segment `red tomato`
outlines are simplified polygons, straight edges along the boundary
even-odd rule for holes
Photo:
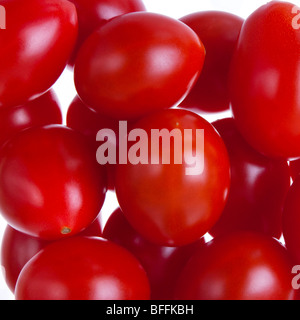
[[[195,33],[182,22],[159,14],[144,12],[138,12],[128,14],[115,18],[90,36],[79,51],[74,70],[76,88],[81,99],[92,108],[108,116],[120,119],[129,119],[138,118],[154,111],[171,107],[181,102],[195,82],[202,68],[205,55],[204,47]]]
[[[6,108],[0,108],[0,145],[1,145],[20,131],[27,128],[37,126],[41,126],[51,124],[62,124],[62,114],[60,108],[59,103],[54,91],[50,90],[38,98],[31,101],[21,106]]]
[[[162,145],[161,138],[159,144],[159,150],[150,150],[150,143],[145,150],[149,149],[145,164],[137,163],[119,164],[116,169],[115,180],[116,193],[120,206],[126,217],[134,228],[145,238],[160,245],[169,246],[178,246],[192,243],[204,235],[218,220],[225,206],[230,182],[230,165],[226,149],[222,140],[213,127],[201,117],[187,110],[173,109],[160,112],[142,119],[135,124],[136,128],[144,130],[151,139],[151,129],[166,129],[170,133],[173,129],[177,129],[183,140],[187,141],[182,153],[181,162],[175,162],[174,157],[178,158],[177,151],[181,144],[180,140],[169,145]],[[195,163],[189,165],[185,157],[192,153],[199,160],[205,161],[203,171],[188,175],[187,170],[195,167]],[[204,129],[204,150],[196,146],[196,129]],[[170,150],[169,164],[163,164],[162,150]],[[193,131],[190,137],[185,135],[185,129]],[[141,144],[141,150],[146,146]],[[155,146],[154,140],[151,147]]]
[[[38,236],[44,239],[52,240],[78,233],[89,225],[97,216],[104,202],[106,187],[106,180],[100,167],[96,162],[94,153],[84,136],[66,127],[57,125],[32,128],[23,131],[10,140],[1,150],[0,169],[0,206],[3,216],[11,226],[20,231],[33,236]]]
[[[32,258],[22,270],[17,282],[16,289],[16,299],[21,300],[136,300],[145,300],[149,299],[150,293],[148,280],[145,272],[138,261],[128,251],[113,243],[105,241],[100,238],[75,237],[55,242],[48,246]]]
[[[282,212],[286,195],[290,186],[290,169],[287,161],[267,158],[256,151],[245,141],[238,131],[234,120],[227,118],[212,123],[220,134],[224,141],[229,155],[231,166],[231,185],[227,203],[221,217],[216,224],[210,231],[211,236],[217,236],[231,232],[245,230],[261,232],[265,234],[280,239],[282,232]]]
[[[285,248],[276,240],[264,235],[247,232],[242,232],[216,238],[194,254],[185,267],[180,276],[176,288],[175,299],[192,300],[292,300],[294,297],[294,292],[291,284],[292,276],[291,272],[292,268],[292,264]]]
[[[81,99],[77,95],[73,100],[68,109],[67,114],[67,125],[71,128],[75,130],[80,132],[88,138],[96,145],[96,136],[98,131],[104,128],[108,128],[112,130],[117,133],[119,129],[119,121],[114,119],[109,118],[101,114],[96,112],[83,103]]]
[[[96,136],[98,131],[102,129],[111,129],[117,134],[119,130],[119,123],[116,119],[112,119],[102,115],[96,112],[89,108],[82,102],[77,95],[73,100],[68,109],[67,114],[67,126],[73,129],[82,133],[94,144],[95,148],[95,155],[99,143],[96,140]],[[110,190],[114,190],[114,165],[108,164],[106,167],[107,171],[108,183],[108,187]],[[118,143],[113,145],[114,149],[118,147]]]
[[[230,100],[229,96],[228,81],[229,72],[231,59],[235,48],[240,30],[244,20],[237,16],[229,13],[216,11],[205,11],[191,14],[179,19],[193,29],[197,34],[205,46],[206,52],[206,56],[204,66],[201,75],[193,88],[187,97],[181,104],[181,106],[203,112],[218,112],[228,110]]]
[[[293,10],[294,4],[277,1],[271,1],[254,12],[245,22],[241,30],[235,53],[232,61],[230,86],[233,114],[239,129],[243,136],[255,149],[268,156],[274,157],[295,158],[300,156],[300,102],[299,98],[300,88],[298,69],[300,61],[300,35],[299,30],[293,28],[293,21],[297,17]]]
[[[75,6],[68,1],[64,0],[4,0],[0,2],[5,8],[8,27],[0,32],[0,41],[1,45],[0,56],[0,106],[15,106],[23,104],[41,94],[51,87],[58,78],[64,69],[75,44],[78,26],[76,10]]]
[[[5,281],[10,290],[14,293],[17,279],[22,269],[27,262],[37,253],[47,245],[52,242],[45,240],[22,233],[14,229],[8,225],[5,230],[2,240],[1,247],[1,265]]]
[[[109,20],[117,16],[132,12],[139,11],[145,11],[146,9],[144,5],[141,0],[75,0],[69,0],[76,6],[78,17],[79,29],[77,41],[76,46],[69,65],[73,65],[78,51],[84,42],[88,37],[91,33],[103,25]]]
[[[36,254],[41,250],[52,242],[35,237],[30,236],[26,234],[20,232],[14,229],[8,225],[5,230],[2,241],[1,248],[1,267],[4,272],[4,276],[6,283],[11,291],[14,293],[17,279],[22,269],[27,262]],[[80,235],[93,236],[101,236],[101,232],[100,219],[98,218],[88,227],[80,233]]]
[[[195,250],[204,244],[205,242],[203,238],[192,244],[187,246],[177,248],[171,247],[163,247],[154,244],[145,239],[134,230],[128,222],[120,209],[116,209],[109,218],[103,230],[103,237],[122,246],[131,252],[141,263],[147,273],[151,288],[151,300],[169,300],[173,298],[174,284],[177,278],[184,266]]]
[[[298,176],[294,181],[292,187],[291,187],[287,196],[284,208],[283,217],[283,234],[285,241],[287,249],[294,259],[296,263],[300,264],[300,237],[299,233],[300,221],[299,213],[300,209],[300,204],[299,200],[300,194],[300,177]]]

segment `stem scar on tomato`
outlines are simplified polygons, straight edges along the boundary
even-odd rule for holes
[[[64,226],[63,228],[62,226],[61,233],[62,234],[68,234],[72,231],[71,228]]]

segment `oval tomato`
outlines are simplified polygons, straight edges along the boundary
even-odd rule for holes
[[[217,112],[229,110],[229,104],[230,100],[229,95],[228,81],[230,65],[232,57],[237,41],[240,30],[244,20],[237,16],[229,13],[218,11],[204,11],[190,14],[179,19],[194,30],[204,44],[206,51],[206,57],[203,69],[198,80],[189,94],[181,104],[182,107],[192,109],[203,112]]]
[[[7,24],[9,24],[5,30],[1,30],[0,35],[1,50],[0,51],[0,106],[15,106],[23,104],[41,94],[50,88],[58,78],[64,69],[75,44],[77,34],[78,24],[76,10],[75,6],[67,0],[46,0],[42,1],[38,0],[5,0],[0,2],[5,8]]]
[[[113,243],[105,241],[100,238],[76,237],[62,240],[49,245],[32,258],[26,265],[21,272],[16,285],[16,300],[145,300],[149,299],[150,293],[148,280],[145,272],[136,258],[123,248]]]
[[[20,232],[7,225],[2,239],[1,248],[1,267],[4,272],[4,276],[6,283],[11,291],[14,293],[17,280],[20,273],[25,264],[36,254],[52,242],[28,235]],[[98,217],[93,223],[80,233],[80,235],[89,236],[101,236],[101,229],[100,220]]]
[[[190,245],[177,248],[171,247],[165,247],[154,244],[144,238],[134,230],[126,219],[120,208],[118,208],[110,216],[103,230],[103,237],[122,246],[131,252],[141,263],[147,273],[151,289],[151,300],[169,300],[173,298],[174,285],[177,278],[186,263],[192,255],[194,251],[205,243],[203,238]]]
[[[117,164],[115,179],[116,194],[121,208],[131,225],[144,237],[150,241],[165,246],[178,246],[192,243],[204,235],[218,220],[224,208],[227,198],[230,181],[230,168],[228,156],[225,146],[220,136],[208,122],[198,115],[186,110],[170,109],[148,116],[136,122],[135,127],[147,134],[147,141],[144,137],[129,149],[130,158],[126,164]],[[204,130],[204,150],[202,142],[200,129]],[[156,138],[152,136],[152,129],[156,129]],[[159,138],[158,134],[162,134],[163,139]],[[179,151],[182,146],[183,153]],[[172,133],[176,135],[171,138]]]
[[[292,277],[292,263],[286,250],[277,240],[265,235],[248,232],[240,232],[233,234],[216,238],[195,253],[186,265],[179,278],[176,288],[175,299],[192,300],[293,300],[295,293],[291,285]]]
[[[77,95],[71,103],[67,111],[67,119],[66,117],[68,127],[80,132],[88,138],[92,142],[96,145],[96,136],[98,131],[102,129],[107,128],[111,129],[117,133],[119,126],[119,120],[109,118],[101,114],[96,112],[83,103],[81,99]]]
[[[300,102],[299,98],[300,86],[298,71],[300,60],[300,33],[292,24],[297,17],[293,9],[295,5],[288,2],[272,1],[261,7],[248,17],[243,25],[232,62],[230,80],[232,111],[239,130],[252,147],[264,154],[272,157],[295,158],[300,157]]]
[[[78,54],[74,71],[75,83],[78,94],[85,103],[95,110],[108,116],[120,119],[135,119],[154,111],[171,107],[179,103],[184,98],[195,82],[202,68],[205,55],[204,47],[195,33],[182,22],[159,14],[144,12],[138,12],[124,15],[113,19],[91,35],[84,44]]]
[[[78,35],[77,41],[75,49],[71,58],[70,65],[74,64],[78,51],[84,42],[93,31],[105,24],[109,20],[117,16],[132,12],[139,11],[145,11],[146,9],[142,1],[140,0],[74,0],[69,0],[76,6],[78,17],[78,22],[79,26]]]
[[[84,136],[67,127],[56,125],[32,128],[22,131],[13,138],[1,149],[0,172],[0,206],[3,216],[11,226],[20,231],[33,236],[38,236],[44,239],[52,240],[78,233],[89,225],[97,216],[104,202],[106,187],[106,180],[101,167],[97,164],[93,150]]]
[[[227,149],[229,155],[231,167],[231,185],[227,202],[223,212],[220,218],[216,224],[210,231],[211,236],[217,236],[231,232],[244,230],[260,232],[273,237],[280,238],[282,234],[282,214],[285,198],[290,186],[290,169],[287,161],[278,159],[267,158],[252,148],[243,138],[237,130],[235,121],[231,117],[214,122],[213,124],[222,137]]]
[[[26,129],[30,127],[41,126],[51,124],[62,124],[62,113],[59,104],[58,100],[53,90],[49,90],[48,92],[33,100],[29,102],[24,105],[14,107],[6,108],[0,108],[0,145],[1,145],[21,130]]]
[[[50,241],[44,240],[37,237],[33,237],[26,234],[20,232],[14,229],[8,225],[5,230],[2,240],[1,247],[1,265],[5,281],[10,290],[14,293],[17,279],[22,269],[27,262],[37,253],[41,250],[47,245],[51,243]]]

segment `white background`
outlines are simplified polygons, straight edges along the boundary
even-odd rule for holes
[[[161,13],[175,18],[179,18],[187,14],[199,11],[208,10],[219,10],[231,12],[245,18],[261,5],[262,5],[270,1],[262,0],[143,0],[146,6],[148,11]],[[73,82],[73,75],[67,68],[59,80],[55,83],[54,88],[60,101],[63,112],[65,113],[69,104],[76,94]],[[117,204],[113,193],[108,193],[106,199],[102,212],[104,214],[110,214],[117,206]],[[0,271],[0,300],[10,300],[15,298],[6,286],[2,273]],[[0,214],[0,240],[1,240],[6,224]],[[300,0],[298,1],[293,1],[294,4],[300,5]]]

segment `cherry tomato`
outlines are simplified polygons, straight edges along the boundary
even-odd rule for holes
[[[250,146],[243,138],[237,130],[235,122],[231,117],[214,122],[214,126],[220,134],[224,141],[230,158],[232,179],[228,200],[221,217],[216,224],[210,231],[211,236],[217,236],[235,231],[245,230],[261,232],[265,234],[280,239],[282,232],[282,214],[285,198],[290,186],[290,169],[287,161],[268,158],[259,153]]]
[[[230,166],[227,151],[221,138],[212,126],[205,120],[196,114],[186,110],[176,109],[169,109],[146,117],[136,122],[135,127],[147,133],[150,141],[146,147],[150,151],[147,156],[141,151],[145,158],[140,160],[145,162],[134,164],[130,161],[126,164],[119,164],[116,169],[115,180],[116,194],[121,208],[131,225],[144,237],[150,241],[165,246],[179,246],[191,243],[203,236],[218,220],[224,208],[227,198],[230,181]],[[174,128],[181,135],[182,139],[176,142],[166,144],[160,139],[158,143],[151,141],[151,129],[166,129],[170,134]],[[201,143],[196,134],[196,129],[204,129],[204,150],[200,147]],[[170,150],[170,162],[165,162],[162,150]],[[182,156],[178,160],[178,147],[183,145],[184,140]],[[186,137],[184,129],[191,130],[191,135]],[[193,170],[201,167],[201,163],[205,163],[202,171]],[[144,142],[140,142],[141,149],[145,148]],[[196,157],[185,161],[192,154]],[[194,160],[198,160],[199,167]],[[155,148],[156,143],[160,148]],[[127,153],[132,153],[131,148]],[[194,172],[188,172],[191,168]]]
[[[78,24],[76,10],[75,6],[67,0],[4,0],[0,2],[5,8],[7,25],[9,24],[5,30],[1,30],[0,35],[1,50],[0,51],[0,106],[15,106],[23,104],[41,94],[50,88],[58,78],[64,69],[75,44],[77,34]]]
[[[115,119],[110,118],[94,111],[84,104],[77,95],[73,100],[68,109],[67,114],[67,126],[73,129],[82,133],[94,144],[95,148],[95,154],[99,144],[96,140],[96,136],[98,131],[102,129],[110,129],[117,133],[119,129],[119,122]],[[108,183],[108,187],[110,190],[114,190],[114,164],[107,164],[106,167],[107,171]],[[113,148],[118,148],[118,143],[116,140],[117,144],[113,144]]]
[[[185,267],[180,276],[176,288],[175,299],[192,300],[292,300],[294,297],[294,291],[291,284],[292,277],[291,273],[292,267],[291,261],[284,247],[276,240],[264,235],[248,232],[239,232],[225,236],[216,238],[203,247],[194,254]]]
[[[182,22],[160,14],[145,12],[136,12],[127,14],[113,19],[91,35],[84,44],[78,54],[74,71],[75,83],[78,94],[85,103],[99,112],[118,119],[135,119],[157,110],[169,108],[181,102],[195,82],[202,68],[205,55],[204,47],[195,33]]]
[[[27,128],[37,126],[41,126],[51,124],[62,124],[62,112],[61,112],[58,100],[53,90],[51,90],[46,93],[42,95],[38,98],[31,101],[21,106],[6,108],[0,108],[0,145],[1,145],[20,131]]]
[[[204,244],[205,242],[203,238],[192,244],[187,246],[177,248],[171,247],[163,247],[154,244],[145,239],[133,229],[126,219],[120,208],[118,208],[110,216],[103,230],[103,237],[122,246],[128,250],[140,261],[146,272],[151,286],[151,300],[170,300],[173,296],[174,284],[178,276],[186,263],[196,249]]]
[[[17,279],[22,269],[27,262],[37,253],[47,245],[52,242],[45,240],[22,233],[14,229],[8,225],[5,230],[2,240],[1,247],[1,263],[2,271],[4,271],[4,276],[6,283],[10,290],[14,293]]]
[[[104,202],[106,187],[106,180],[101,167],[97,164],[93,150],[84,136],[67,127],[56,125],[31,128],[23,131],[10,140],[1,150],[0,169],[0,206],[3,216],[12,227],[22,232],[48,240],[53,240],[75,234],[88,226],[97,216]]]
[[[300,157],[300,102],[299,98],[300,90],[298,72],[298,68],[300,61],[300,32],[293,27],[293,20],[298,17],[293,12],[294,5],[290,3],[277,1],[272,1],[253,12],[243,25],[232,62],[230,81],[231,100],[233,114],[239,130],[247,141],[257,150],[266,155],[272,157],[295,158]]]
[[[81,99],[77,95],[71,103],[68,109],[67,114],[67,125],[71,128],[80,132],[87,137],[94,143],[96,144],[96,136],[98,131],[104,128],[108,128],[112,130],[117,133],[119,128],[119,121],[114,119],[109,118],[101,114],[96,112],[83,103]]]
[[[206,50],[206,54],[205,63],[201,75],[193,88],[187,97],[181,104],[182,107],[193,109],[203,112],[216,112],[229,110],[229,101],[230,103],[228,84],[228,79],[231,59],[234,51],[240,30],[244,20],[237,16],[229,13],[218,11],[205,11],[191,14],[179,19],[193,29],[200,38],[204,45]]]
[[[16,287],[16,299],[21,300],[136,300],[145,300],[149,299],[150,293],[148,280],[145,272],[136,258],[126,250],[119,246],[111,242],[107,242],[100,238],[76,237],[61,240],[49,245],[32,258],[25,266],[22,270],[18,279]]]
[[[296,263],[300,264],[300,237],[299,233],[300,221],[299,215],[300,205],[299,201],[300,193],[300,180],[299,175],[294,181],[291,187],[287,196],[284,208],[283,215],[283,234],[285,241],[287,249],[294,259]]]
[[[68,0],[75,4],[77,10],[79,27],[78,34],[77,43],[70,62],[69,61],[70,65],[73,65],[78,51],[84,42],[88,37],[94,31],[103,25],[109,20],[117,16],[128,13],[138,11],[145,11],[146,9],[142,1],[140,0],[74,0]]]
[[[26,234],[20,232],[14,229],[8,225],[5,230],[2,241],[1,248],[1,266],[4,273],[4,277],[7,284],[10,290],[14,293],[17,280],[20,273],[25,264],[36,254],[41,250],[52,242],[35,237],[30,236]],[[85,230],[80,233],[80,235],[91,236],[101,236],[101,230],[100,219],[98,218],[89,226]]]

